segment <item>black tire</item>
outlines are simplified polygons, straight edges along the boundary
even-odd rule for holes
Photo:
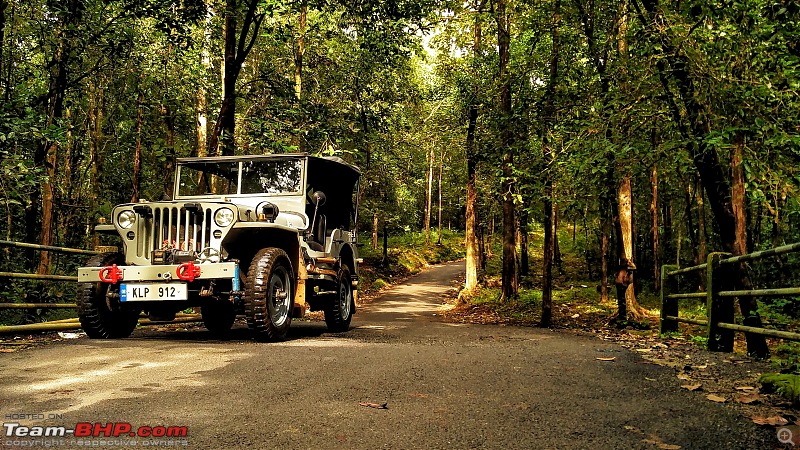
[[[112,339],[128,337],[137,326],[139,313],[139,309],[129,309],[119,301],[118,297],[109,297],[109,294],[119,293],[119,284],[114,285],[100,281],[92,283],[79,283],[76,302],[78,307],[79,320],[84,331],[90,338],[99,339]],[[117,253],[105,253],[91,257],[86,263],[86,267],[103,267],[115,264],[120,266],[125,264],[124,255]]]
[[[324,311],[325,321],[329,331],[334,332],[345,332],[349,330],[350,323],[352,319],[354,308],[354,303],[349,268],[343,265],[338,271],[337,276],[337,294],[326,300]]]
[[[255,339],[261,341],[275,341],[284,339],[290,327],[294,303],[294,274],[288,255],[282,250],[278,248],[266,248],[261,250],[255,255],[249,268],[245,286],[244,304],[248,325]]]
[[[232,327],[236,317],[236,312],[234,306],[231,302],[224,300],[219,300],[210,302],[201,307],[201,313],[204,325],[212,334],[223,337],[229,332]]]

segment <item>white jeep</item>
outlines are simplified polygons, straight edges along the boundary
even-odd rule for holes
[[[92,258],[78,271],[79,291],[77,300],[80,321],[89,338],[118,338],[130,336],[143,310],[154,320],[172,321],[177,311],[200,306],[204,325],[214,333],[223,334],[231,328],[237,314],[243,313],[256,340],[279,340],[285,337],[293,317],[302,317],[307,310],[323,310],[329,331],[347,332],[355,308],[358,280],[356,233],[359,169],[336,157],[311,157],[305,154],[188,158],[178,159],[173,200],[120,204],[113,209],[111,223],[97,225],[96,231],[120,235],[124,253],[105,253]]]

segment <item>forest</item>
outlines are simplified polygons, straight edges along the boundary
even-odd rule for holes
[[[739,255],[800,239],[800,123],[800,2],[793,0],[549,0],[535,3],[512,0],[359,0],[353,1],[199,0],[0,0],[0,198],[3,215],[1,240],[85,248],[97,243],[92,227],[117,204],[142,199],[154,200],[171,191],[175,157],[298,152],[340,156],[363,171],[359,231],[377,247],[379,235],[424,231],[431,246],[443,228],[464,231],[467,260],[466,292],[483,284],[487,241],[501,240],[501,299],[514,299],[525,282],[541,290],[541,325],[551,325],[553,280],[562,266],[559,236],[571,236],[585,267],[583,277],[597,283],[601,298],[617,299],[621,319],[637,320],[642,315],[636,292],[658,290],[661,264],[695,265],[715,250]],[[52,254],[5,251],[0,270],[55,273],[64,267]],[[789,272],[780,261],[756,275],[740,269],[739,284],[745,287]],[[528,238],[533,229],[543,232],[541,265],[531,263]],[[753,300],[740,299],[740,307],[747,319],[760,321]],[[0,289],[8,298],[20,295],[1,279]]]

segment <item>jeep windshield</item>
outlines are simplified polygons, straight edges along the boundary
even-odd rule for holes
[[[265,194],[269,195],[282,194],[302,194],[302,159],[296,158],[268,158],[255,160],[235,161],[195,161],[179,164],[179,181],[178,196],[183,197],[192,196]]]

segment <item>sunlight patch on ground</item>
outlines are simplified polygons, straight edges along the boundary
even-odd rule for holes
[[[28,365],[17,365],[26,369],[7,370],[6,377],[19,380],[0,387],[8,392],[18,394],[32,402],[48,402],[54,400],[64,404],[53,413],[65,413],[81,409],[105,400],[140,397],[156,391],[166,391],[181,387],[205,385],[201,373],[222,367],[234,361],[251,356],[250,354],[232,354],[230,350],[213,347],[183,347],[172,350],[150,351],[139,348],[104,348],[91,345],[82,345],[71,348],[73,355],[69,357],[53,356],[46,359],[57,365],[57,369],[42,371],[32,371]],[[86,369],[97,366],[98,361],[103,361],[103,369]],[[43,372],[50,375],[41,378]],[[39,364],[46,367],[51,364]]]

